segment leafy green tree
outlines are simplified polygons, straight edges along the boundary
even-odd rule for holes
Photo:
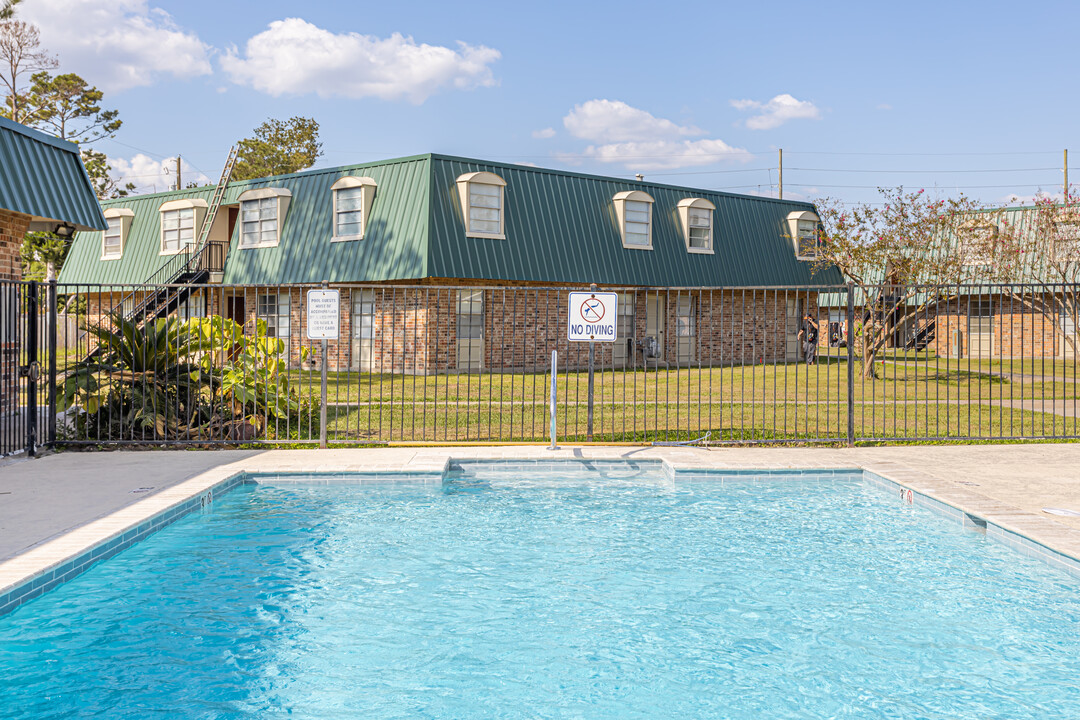
[[[21,0],[6,0],[0,4],[0,21],[11,19],[14,15],[15,6],[18,5]]]
[[[274,119],[268,120],[255,129],[253,137],[244,139],[239,142],[237,161],[231,179],[240,180],[292,173],[311,167],[322,154],[321,145],[318,139],[319,125],[314,119],[297,116],[285,121]]]
[[[110,174],[111,168],[108,163],[105,153],[95,151],[90,148],[83,148],[81,152],[82,160],[94,190],[99,200],[112,199],[125,197],[136,189],[135,184],[130,182],[120,188]]]
[[[45,71],[33,74],[27,99],[30,123],[35,127],[63,139],[78,143],[91,143],[102,138],[113,137],[122,124],[117,110],[102,110],[101,103],[104,94],[75,73],[67,73],[54,76]]]
[[[27,280],[41,280],[48,281],[55,280],[57,276],[57,269],[61,267],[68,253],[70,246],[69,242],[49,232],[30,232],[24,238],[21,250],[21,255],[23,271],[23,278]]]

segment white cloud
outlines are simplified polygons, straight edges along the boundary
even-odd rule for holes
[[[691,140],[680,141],[661,140],[590,145],[581,153],[584,157],[607,163],[617,163],[631,169],[646,171],[701,166],[730,161],[746,162],[754,157],[747,150],[733,147],[718,139]],[[560,156],[564,162],[574,160],[581,156]]]
[[[1054,202],[1061,202],[1065,199],[1063,192],[1049,192],[1041,190],[1033,194],[1010,194],[1000,198],[998,202],[1009,205],[1032,205],[1042,201],[1050,200]]]
[[[222,66],[233,81],[271,95],[314,93],[321,97],[340,96],[350,98],[375,97],[386,100],[406,100],[419,105],[437,91],[446,88],[463,90],[497,84],[489,66],[502,56],[498,50],[459,42],[457,49],[418,43],[412,38],[395,33],[386,39],[352,32],[336,34],[297,17],[271,22],[268,29],[250,38],[245,45],[243,55],[234,47],[221,59]]]
[[[175,184],[175,159],[156,160],[144,154],[140,153],[129,159],[113,157],[107,158],[111,169],[110,174],[120,188],[130,182],[136,185],[136,193],[160,192],[171,189]],[[183,185],[193,182],[200,185],[208,184],[212,182],[206,175],[196,170],[181,157],[181,172]]]
[[[649,112],[630,106],[623,102],[603,99],[595,99],[575,106],[563,119],[564,126],[575,137],[599,143],[626,143],[676,139],[704,135],[704,131],[692,126],[680,126],[669,120],[655,117]]]
[[[210,74],[209,47],[194,33],[180,28],[166,11],[149,5],[147,0],[35,0],[18,5],[19,18],[39,26],[43,46],[60,55],[61,71],[75,71],[92,84],[108,92],[149,85],[164,74],[184,78]]]
[[[751,100],[732,100],[731,105],[738,110],[747,111],[755,111],[759,113],[746,120],[746,127],[753,130],[765,130],[775,128],[790,120],[797,119],[820,119],[820,111],[814,104],[808,101],[800,101],[789,94],[781,94],[764,103]]]
[[[557,133],[553,128],[549,127],[541,130],[537,130],[532,132],[532,137],[536,139],[547,139],[552,137]]]

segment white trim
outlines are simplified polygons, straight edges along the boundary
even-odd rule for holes
[[[623,248],[639,250],[653,250],[653,206],[654,200],[649,194],[635,189],[634,191],[621,191],[613,196],[618,229]],[[649,204],[649,217],[647,233],[648,244],[644,245],[629,243],[626,242],[626,210],[625,206],[627,202],[636,202]]]
[[[332,230],[331,242],[343,242],[361,240],[365,237],[370,213],[375,195],[377,184],[373,178],[365,177],[345,176],[337,180],[331,187],[332,199]],[[361,191],[361,230],[359,234],[344,236],[337,235],[337,210],[338,191],[360,187]]]
[[[185,199],[169,201],[162,204],[159,208],[159,212],[166,212],[181,209],[208,208],[208,203],[204,200],[195,198],[193,199]]]
[[[257,189],[248,190],[240,194],[237,199],[237,202],[275,197],[286,197],[291,198],[292,194],[290,190],[283,188],[266,187]]]
[[[685,198],[677,203],[677,212],[682,226],[685,245],[687,252],[691,254],[715,254],[715,213],[716,207],[712,202],[702,198]],[[690,209],[709,211],[709,245],[705,248],[691,247],[690,230]]]
[[[788,214],[787,220],[789,231],[789,236],[793,244],[793,250],[797,260],[804,261],[815,261],[819,259],[817,253],[811,256],[800,255],[798,227],[799,221],[808,221],[816,224],[820,224],[820,217],[815,213],[808,210],[794,211]]]
[[[461,175],[455,180],[462,212],[466,238],[506,240],[505,227],[506,210],[505,195],[506,181],[496,174],[488,172],[474,172]],[[495,233],[473,230],[470,226],[470,186],[472,183],[499,187],[499,217],[500,231]]]

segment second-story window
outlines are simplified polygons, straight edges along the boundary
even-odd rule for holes
[[[277,245],[281,238],[282,226],[291,197],[291,192],[283,188],[263,188],[244,192],[238,198],[240,205],[240,231],[239,248],[273,247]]]
[[[489,172],[475,172],[465,174],[457,178],[456,182],[460,196],[465,223],[466,237],[505,239],[505,209],[504,204],[506,182],[499,176]]]
[[[195,243],[195,210],[192,208],[166,211],[161,213],[162,231],[162,253],[168,254],[177,253]]]
[[[652,212],[653,198],[645,192],[639,191],[624,191],[616,194],[613,199],[623,247],[652,250]]]
[[[119,217],[107,218],[107,228],[104,232],[103,239],[103,247],[102,256],[105,258],[119,258],[122,254],[122,229],[123,219]]]
[[[687,251],[691,253],[702,254],[713,254],[713,220],[715,205],[711,202],[702,198],[687,198],[680,201],[677,206],[678,213],[683,227]]]
[[[332,187],[333,199],[333,241],[346,241],[363,239],[366,233],[369,218],[372,208],[376,186],[374,178],[347,176],[337,180]]]

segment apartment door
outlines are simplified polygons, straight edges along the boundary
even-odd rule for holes
[[[657,356],[660,360],[665,356],[666,342],[666,299],[664,295],[657,293],[646,293],[645,303],[646,309],[646,321],[645,336],[654,338],[657,344]]]
[[[993,308],[991,300],[970,299],[968,306],[968,357],[987,358],[992,357],[993,349]]]
[[[458,293],[456,319],[456,336],[458,369],[466,371],[482,370],[484,350],[484,294],[482,290],[460,290]]]
[[[246,319],[245,296],[228,296],[226,300],[225,314],[227,318],[232,320],[240,325],[244,325]]]
[[[801,353],[798,335],[801,326],[803,314],[802,312],[803,302],[802,298],[787,297],[785,304],[785,361],[790,362],[795,362],[799,360]]]
[[[616,332],[616,341],[613,346],[613,365],[622,367],[632,362],[635,346],[635,310],[636,298],[635,293],[618,293]]]
[[[1060,342],[1060,348],[1059,352],[1062,357],[1071,359],[1075,357],[1078,349],[1077,345],[1080,340],[1077,336],[1076,325],[1078,310],[1070,304],[1066,303],[1060,312],[1059,328],[1061,337]]]
[[[677,344],[677,364],[689,364],[693,362],[696,351],[697,329],[696,298],[688,295],[680,295],[677,300],[676,326]]]

